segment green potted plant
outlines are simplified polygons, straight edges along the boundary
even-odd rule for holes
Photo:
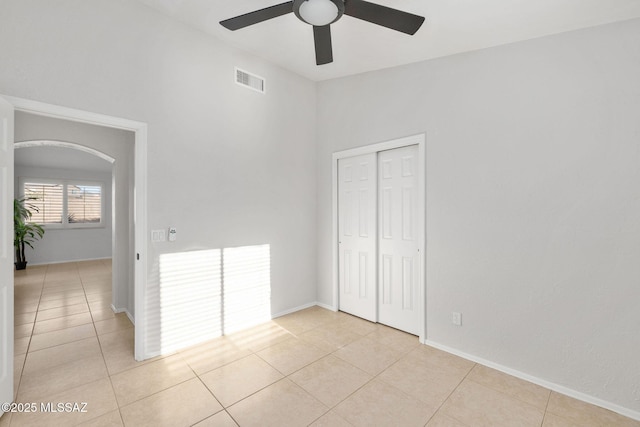
[[[28,222],[32,216],[32,210],[38,212],[38,208],[34,205],[28,202],[29,198],[23,198],[19,199],[14,199],[14,245],[16,257],[15,267],[17,271],[26,269],[27,262],[25,256],[25,246],[30,246],[33,250],[33,243],[38,239],[42,238],[44,234],[43,227],[35,223]]]

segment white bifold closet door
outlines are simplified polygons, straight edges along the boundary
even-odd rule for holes
[[[418,148],[416,145],[338,160],[338,218],[340,310],[373,321],[382,323],[418,335],[420,322],[419,287],[419,261],[417,228],[418,202]]]
[[[376,265],[377,227],[376,219],[377,169],[377,153],[363,155],[339,160],[338,167],[339,193],[338,197],[339,269],[339,306],[340,310],[371,321],[377,321],[376,277],[377,273]]]

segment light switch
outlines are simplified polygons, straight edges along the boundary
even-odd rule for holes
[[[168,232],[169,234],[169,241],[174,242],[172,241],[176,241],[177,235],[177,233],[176,228],[170,227]]]
[[[161,229],[157,230],[152,230],[151,233],[151,241],[154,242],[164,242],[166,239],[165,234],[165,230]]]

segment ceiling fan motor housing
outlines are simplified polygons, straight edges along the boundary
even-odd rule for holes
[[[322,26],[331,24],[339,20],[344,13],[345,8],[344,4],[344,0],[293,0],[293,11],[300,20],[310,25],[317,26]],[[336,6],[337,12],[334,19],[329,22],[325,22],[333,17],[332,13],[336,13],[332,9],[332,4]],[[323,21],[314,21],[315,16],[316,15]],[[325,13],[329,13],[329,18],[327,18]],[[301,14],[301,8],[303,9]]]

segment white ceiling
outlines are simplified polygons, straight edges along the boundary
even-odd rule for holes
[[[219,21],[284,2],[284,0],[138,0],[165,14],[206,32],[232,45],[261,57],[308,78],[317,81],[365,72],[538,37],[598,25],[640,17],[640,0],[368,0],[426,17],[426,21],[416,35],[411,36],[346,16],[331,25],[334,63],[320,66],[315,65],[315,58],[312,28],[290,14],[235,31],[230,31],[219,25]]]

